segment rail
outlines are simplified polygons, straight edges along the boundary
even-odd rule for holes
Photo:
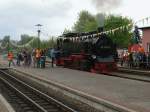
[[[77,112],[77,111],[64,104],[49,96],[44,93],[43,93],[27,84],[20,80],[16,78],[10,74],[2,70],[0,70],[0,82],[2,82],[5,87],[2,91],[5,90],[8,92],[1,92],[5,94],[4,95],[7,94],[9,95],[6,95],[10,97],[10,102],[16,103],[20,103],[18,108],[22,108],[21,111],[23,111],[22,109],[29,110],[33,112]]]
[[[135,70],[130,69],[118,68],[118,71],[107,74],[104,75],[107,75],[116,77],[123,78],[127,79],[140,81],[150,83],[150,72],[149,71]]]

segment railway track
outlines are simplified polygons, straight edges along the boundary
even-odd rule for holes
[[[77,112],[77,111],[62,103],[47,95],[34,88],[27,84],[16,78],[12,75],[3,70],[0,70],[0,80],[1,92],[2,94],[8,101],[12,106],[16,112]]]
[[[114,72],[106,75],[113,76],[122,78],[129,79],[139,81],[146,82],[150,83],[150,72],[146,71],[136,70],[127,69],[119,68],[120,69],[116,72]]]

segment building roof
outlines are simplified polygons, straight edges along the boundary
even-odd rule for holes
[[[150,26],[145,26],[147,27],[144,27],[138,28],[142,30],[146,29],[150,29]]]

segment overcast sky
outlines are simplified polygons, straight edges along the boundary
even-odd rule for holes
[[[64,28],[71,28],[76,20],[79,12],[84,9],[94,14],[99,13],[97,12],[103,11],[107,13],[111,13],[120,14],[124,16],[127,16],[131,18],[136,21],[137,20],[150,16],[149,9],[150,11],[150,1],[148,0],[96,0],[0,0],[0,38],[3,38],[4,35],[10,35],[14,40],[19,39],[21,34],[37,35],[36,34],[36,29],[35,25],[39,23],[43,25],[42,28],[44,35],[41,35],[41,38],[43,38],[47,39],[49,37],[46,35],[59,35],[63,32]]]

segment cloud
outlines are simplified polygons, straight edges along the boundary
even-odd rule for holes
[[[102,12],[102,11],[106,11],[114,9],[120,6],[122,2],[122,0],[92,0],[92,2],[93,2],[97,9],[98,10]]]
[[[4,1],[0,1],[0,34],[1,38],[5,35],[11,35],[18,38],[20,34],[25,33],[30,33],[34,31],[36,31],[34,25],[39,23],[41,24],[48,25],[52,25],[50,26],[55,28],[60,26],[55,26],[63,21],[60,20],[66,19],[68,16],[69,11],[71,7],[71,3],[67,0],[55,1],[57,0],[6,0]],[[56,19],[57,17],[57,21],[53,21]],[[52,31],[53,32],[53,29],[51,27]],[[45,27],[49,28],[47,26]],[[55,35],[56,32],[54,32]]]

